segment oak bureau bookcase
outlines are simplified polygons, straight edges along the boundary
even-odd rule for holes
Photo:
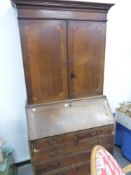
[[[114,122],[110,108],[106,98],[103,94],[104,61],[105,53],[107,12],[113,4],[88,2],[84,1],[70,0],[12,0],[17,7],[22,51],[27,93],[27,114],[29,134],[29,138],[30,152],[34,175],[84,175],[90,173],[90,151],[95,144],[100,144],[106,147],[109,151],[113,151],[114,126]]]
[[[22,47],[26,82],[28,99],[28,104],[33,104],[80,97],[100,95],[103,91],[103,80],[105,47],[106,29],[107,11],[113,4],[105,4],[82,2],[67,0],[38,0],[15,0],[18,10],[18,14]]]

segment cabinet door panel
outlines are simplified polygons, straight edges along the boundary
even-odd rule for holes
[[[52,20],[20,20],[20,30],[22,42],[23,55],[25,72],[27,89],[28,99],[28,104],[35,103],[39,103],[57,100],[66,99],[68,95],[67,92],[67,54],[66,49],[67,51],[66,44],[66,24],[64,21]]]
[[[104,64],[104,60],[105,30],[105,24],[104,22],[82,21],[70,21],[68,24],[68,57],[69,87],[69,95],[71,98],[89,96],[102,94],[103,88],[103,78]]]

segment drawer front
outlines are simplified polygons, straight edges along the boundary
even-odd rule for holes
[[[43,150],[50,149],[52,147],[57,147],[61,145],[72,143],[72,144],[74,143],[75,144],[81,140],[87,139],[90,138],[99,136],[108,134],[110,133],[111,135],[114,131],[114,126],[112,125],[107,126],[101,127],[89,129],[87,130],[74,132],[72,133],[64,134],[56,136],[45,138],[40,139],[32,141],[30,141],[31,149],[35,149],[34,148],[37,150],[41,149]]]
[[[47,175],[86,175],[90,174],[90,165],[88,161],[87,162],[81,163],[80,164],[65,168],[58,170],[51,171],[46,173],[42,172],[41,173],[37,171],[34,171],[35,175],[44,175],[42,174]],[[33,167],[34,169],[36,168],[34,167]]]
[[[61,158],[59,158],[54,161],[50,161],[45,163],[43,162],[36,164],[34,164],[35,175],[36,174],[40,174],[45,173],[56,170],[60,169],[64,169],[62,168],[67,167],[81,163],[83,163],[87,161],[88,160],[90,160],[90,152],[86,151],[88,152],[82,152],[78,154],[72,155],[67,156],[60,159]]]
[[[49,175],[49,174],[56,175],[67,175],[71,173],[75,173],[75,175],[78,173],[78,174],[82,172],[84,174],[81,175],[88,175],[88,174],[90,171],[90,162],[91,152],[87,152],[89,151],[82,153],[81,153],[74,155],[70,156],[72,155],[67,156],[62,159],[57,159],[54,161],[52,161],[44,163],[45,162],[38,163],[33,165],[34,170],[34,174],[37,175],[42,175],[40,174]],[[111,153],[113,153],[113,145],[108,145],[104,147]],[[84,165],[80,166],[78,166],[82,164]],[[76,167],[72,169],[71,167]],[[76,170],[78,172],[75,172]],[[53,173],[56,172],[55,174]],[[66,172],[65,170],[66,168]],[[89,163],[86,163],[87,162]],[[70,170],[67,170],[68,169]],[[82,168],[82,171],[81,170]],[[63,170],[65,171],[62,171]]]
[[[90,175],[90,161],[87,161],[83,163],[78,164],[80,165],[75,165],[71,167],[68,168],[70,169],[66,168],[65,169],[67,170],[62,169],[64,170],[60,172],[57,172],[53,171],[55,172],[45,173],[45,175]],[[108,151],[112,152],[113,148],[113,146],[107,146],[105,147]]]
[[[68,170],[62,172],[51,174],[54,175],[89,175],[90,173],[90,167],[89,163],[85,163],[81,165],[74,168],[72,168]]]
[[[84,151],[91,150],[95,145],[99,144],[104,146],[105,145],[113,144],[114,142],[114,136],[112,135],[108,135],[104,136],[98,137],[83,140],[79,140],[76,144],[69,144],[58,147],[55,147],[48,150],[43,150],[41,149],[33,151],[31,157],[32,157],[32,161],[33,163],[41,161],[46,161],[58,158],[69,155],[74,153],[78,153]]]

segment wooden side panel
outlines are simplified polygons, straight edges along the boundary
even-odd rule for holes
[[[35,103],[48,102],[48,101],[66,99],[67,97],[67,69],[66,34],[66,25],[64,21],[52,20],[20,20],[20,29],[22,44],[24,64],[26,80],[27,87],[28,101],[29,104]]]
[[[92,96],[102,94],[103,90],[104,59],[105,45],[105,28],[106,26],[104,22],[82,21],[70,21],[68,27],[68,50],[69,56],[68,54],[69,62],[68,61],[69,69],[69,90],[70,98],[89,96]]]

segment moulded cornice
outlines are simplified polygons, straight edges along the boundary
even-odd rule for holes
[[[70,9],[75,9],[73,10],[77,9],[90,10],[100,11],[104,11],[106,12],[115,4],[107,3],[90,2],[82,1],[66,0],[13,0],[13,1],[19,9],[20,8],[29,8],[33,6],[34,7],[42,7],[53,8]]]

